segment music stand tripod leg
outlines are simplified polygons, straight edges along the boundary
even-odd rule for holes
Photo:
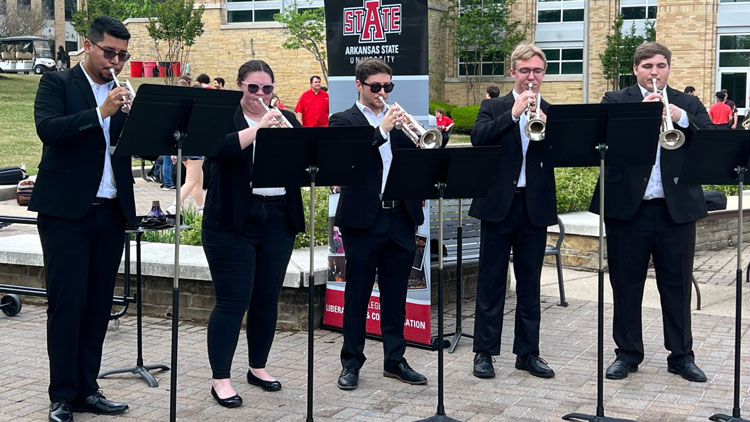
[[[451,341],[449,349],[449,353],[453,354],[462,336],[473,339],[473,335],[464,333],[462,329],[462,257],[463,227],[462,223],[463,217],[463,210],[462,199],[458,199],[458,210],[457,233],[457,256],[456,279],[456,330]]]

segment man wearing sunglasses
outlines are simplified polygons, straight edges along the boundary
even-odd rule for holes
[[[387,107],[379,98],[387,99],[394,86],[391,81],[392,69],[380,59],[366,59],[356,63],[355,72],[358,101],[350,109],[331,115],[330,126],[371,126],[375,128],[367,168],[367,177],[364,185],[356,187],[342,186],[334,223],[341,232],[347,264],[343,325],[344,339],[341,355],[342,371],[336,385],[343,390],[353,390],[358,387],[359,371],[366,359],[364,353],[367,310],[377,270],[380,299],[380,325],[382,333],[384,353],[384,376],[397,379],[408,384],[421,385],[427,383],[427,379],[412,369],[403,357],[406,345],[403,332],[406,312],[407,283],[416,250],[415,237],[416,227],[423,223],[421,201],[382,201],[382,195],[388,176],[394,148],[415,148],[414,143],[400,130],[395,129],[395,124],[405,113],[397,107]]]
[[[129,156],[113,156],[112,152],[124,125],[125,115],[121,110],[128,93],[126,88],[113,86],[110,68],[119,73],[130,56],[127,51],[130,34],[121,22],[111,17],[101,16],[92,21],[84,44],[85,60],[69,71],[45,73],[41,78],[34,106],[37,133],[44,146],[34,193],[28,209],[38,212],[38,229],[43,251],[48,302],[47,338],[50,373],[49,395],[51,402],[49,421],[73,421],[73,412],[87,412],[99,414],[119,414],[129,409],[126,404],[109,401],[101,394],[96,380],[100,369],[102,349],[109,319],[115,280],[123,249],[125,224],[135,225],[133,182]]]
[[[539,355],[540,307],[540,278],[546,244],[546,227],[557,223],[555,185],[552,166],[544,165],[543,156],[546,141],[532,142],[523,130],[528,119],[527,110],[535,111],[541,120],[546,120],[545,112],[550,104],[542,99],[537,105],[537,97],[546,69],[546,55],[534,44],[520,44],[511,54],[511,75],[515,81],[514,89],[503,97],[486,99],[482,102],[470,140],[474,146],[502,145],[503,154],[486,197],[473,199],[469,214],[481,220],[481,248],[480,252],[473,348],[475,355],[473,373],[477,378],[493,378],[495,374],[492,360],[500,351],[506,290],[506,277],[512,248],[517,297],[513,351],[516,356],[515,367],[538,377],[549,378],[554,376],[554,372]]]

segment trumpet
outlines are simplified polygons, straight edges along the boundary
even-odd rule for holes
[[[114,82],[117,87],[126,87],[130,93],[127,97],[123,96],[123,101],[131,101],[131,103],[135,99],[136,93],[134,89],[129,80],[124,80],[124,82],[120,82],[117,77],[114,68],[110,68],[109,70],[112,76]],[[121,108],[122,112],[128,113],[131,109],[131,104],[124,104]]]
[[[396,121],[395,128],[403,131],[412,141],[418,148],[429,149],[439,148],[442,143],[442,134],[436,129],[424,129],[414,117],[407,112],[397,103],[390,105],[386,103],[385,99],[381,96],[377,97],[383,104],[386,109],[394,106],[400,108],[404,113],[403,117],[407,119],[407,124],[404,124],[400,121]],[[409,124],[414,125],[414,129],[409,128]]]
[[[661,95],[662,102],[666,110],[666,114],[663,118],[661,130],[659,137],[659,143],[661,147],[667,150],[674,150],[680,148],[685,142],[685,136],[681,131],[674,129],[673,123],[669,114],[669,103],[667,97],[667,92],[665,89]],[[654,87],[654,93],[657,93],[656,79],[652,79],[653,89]]]
[[[524,132],[531,141],[542,141],[545,137],[546,127],[546,123],[539,118],[539,113],[531,110],[532,107],[540,107],[541,105],[540,93],[537,92],[535,101],[527,107],[526,113],[527,117],[527,121],[524,127]],[[533,84],[529,82],[529,91],[531,91]]]
[[[278,108],[274,107],[272,108],[267,106],[261,98],[257,98],[257,100],[263,107],[267,112],[274,110],[279,111],[281,114],[281,122],[277,118],[273,118],[274,124],[270,127],[275,128],[292,128],[292,125],[278,109]]]
[[[741,124],[744,130],[750,130],[750,118],[748,118]]]

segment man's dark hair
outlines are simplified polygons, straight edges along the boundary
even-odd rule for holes
[[[717,99],[718,99],[723,102],[725,100],[726,96],[727,95],[723,92],[721,91],[717,91],[715,95]]]
[[[216,77],[215,79],[214,77],[214,81],[218,82],[222,87],[225,86],[225,81],[224,79],[220,77]]]
[[[314,80],[314,79],[318,79],[318,80],[322,81],[321,77],[317,75],[314,75],[310,77],[310,84],[312,84]]]
[[[695,92],[695,88],[692,86],[686,86],[684,89],[684,93],[689,94]]]
[[[495,98],[499,97],[500,91],[498,87],[494,85],[490,85],[487,89],[486,91],[490,98]]]
[[[204,84],[208,84],[211,82],[210,77],[206,74],[200,74],[196,79],[197,82]]]
[[[358,62],[355,67],[355,75],[356,79],[364,83],[368,77],[376,74],[385,73],[392,76],[392,70],[390,66],[380,59],[374,58],[368,58]]]
[[[671,66],[671,51],[665,46],[661,44],[654,42],[649,42],[641,45],[636,48],[634,55],[634,62],[635,66],[639,65],[641,61],[652,58],[657,55],[663,55],[666,59],[669,66]]]
[[[90,41],[99,42],[103,40],[106,33],[115,38],[128,41],[131,36],[124,24],[118,20],[110,16],[99,16],[91,22],[89,29],[87,33],[87,37]]]
[[[249,73],[258,72],[262,72],[267,73],[271,78],[273,84],[274,80],[274,75],[272,70],[266,62],[262,60],[250,60],[241,65],[238,71],[238,77],[237,81],[242,82]]]
[[[444,115],[445,114],[443,109],[441,108],[436,108],[435,111],[435,113],[439,113]]]

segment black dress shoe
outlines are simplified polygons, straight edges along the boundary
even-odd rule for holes
[[[239,407],[243,404],[243,400],[240,396],[236,394],[233,396],[223,399],[219,397],[212,385],[211,392],[212,395],[217,402],[217,403],[224,407],[231,408]]]
[[[680,364],[668,364],[668,372],[678,374],[683,378],[689,381],[694,382],[706,382],[707,378],[704,372],[693,362],[687,362]]]
[[[50,406],[49,418],[49,422],[73,422],[73,416],[71,406],[66,402],[52,402]]]
[[[427,384],[427,378],[414,370],[409,366],[405,359],[390,371],[384,370],[383,375],[390,378],[395,378],[405,383],[415,385],[423,385]]]
[[[344,390],[353,390],[358,388],[359,370],[358,368],[348,368],[344,367],[338,379],[337,384],[338,388]]]
[[[109,401],[99,392],[97,392],[81,400],[74,402],[72,408],[73,412],[84,412],[107,415],[116,415],[124,412],[129,408],[128,404]]]
[[[530,354],[523,357],[521,356],[517,356],[515,364],[516,369],[528,371],[531,375],[542,378],[552,378],[555,374],[553,370],[548,366],[546,361],[537,355]]]
[[[249,370],[247,374],[247,380],[249,384],[258,386],[263,390],[272,392],[274,391],[278,391],[283,387],[279,381],[269,381],[263,380],[257,377]]]
[[[622,379],[626,378],[631,372],[638,372],[638,364],[630,363],[620,359],[616,359],[606,370],[606,378],[615,380]]]
[[[473,375],[479,378],[495,378],[495,373],[493,365],[492,358],[489,353],[485,352],[479,352],[475,354],[473,370]]]

